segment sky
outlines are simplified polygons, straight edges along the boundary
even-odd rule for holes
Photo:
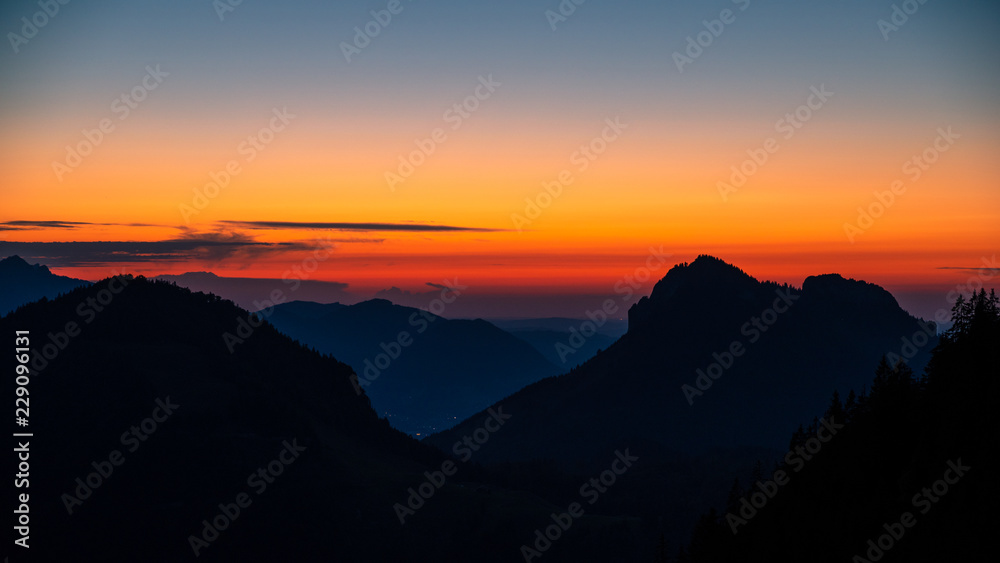
[[[647,293],[671,264],[715,254],[758,278],[800,285],[807,275],[835,273],[876,283],[892,291],[903,306],[927,319],[944,306],[948,291],[994,280],[1000,233],[1000,5],[986,0],[705,1],[366,1],[344,2],[236,0],[68,2],[11,0],[0,7],[0,77],[0,256],[16,254],[70,276],[94,280],[118,271],[149,275],[205,271],[232,277],[280,278],[299,267],[313,280],[343,283],[359,297],[392,287],[417,294],[450,279],[470,288],[467,293],[498,296],[511,317],[546,313],[577,317],[656,256],[671,256],[636,292]],[[543,311],[537,305],[555,296],[580,296]]]

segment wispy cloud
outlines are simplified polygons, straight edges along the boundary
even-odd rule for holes
[[[935,268],[941,270],[957,270],[972,274],[985,273],[992,275],[1000,275],[1000,268],[986,267],[978,266],[980,267],[941,267]]]
[[[17,221],[11,221],[0,223],[0,228],[4,228],[4,230],[37,229],[47,228],[60,229],[75,229],[83,226],[92,225],[92,223],[60,221],[35,221],[19,220]]]
[[[13,221],[0,222],[0,230],[28,230],[51,229],[77,229],[90,226],[117,226],[140,227],[156,227],[160,225],[140,223],[103,223],[49,220],[43,221],[25,220],[17,220]]]
[[[27,259],[41,261],[47,265],[60,267],[89,266],[110,263],[135,262],[166,262],[185,261],[213,257],[220,259],[251,247],[279,246],[260,243],[242,243],[192,239],[188,240],[142,241],[54,242],[16,242],[0,241],[0,255],[19,255]]]
[[[57,267],[77,267],[117,263],[144,262],[148,263],[200,261],[215,263],[228,259],[254,260],[266,255],[328,247],[332,241],[260,242],[245,234],[235,230],[224,230],[204,233],[184,229],[177,238],[155,241],[31,242],[0,241],[0,256],[17,254],[25,258]]]
[[[327,230],[385,232],[391,231],[414,232],[490,232],[499,231],[497,229],[411,223],[385,223],[367,222],[363,223],[343,222],[295,222],[273,221],[221,221],[222,224],[252,229],[291,230]]]

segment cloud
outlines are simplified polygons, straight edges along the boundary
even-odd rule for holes
[[[288,300],[302,300],[322,303],[343,302],[353,303],[358,301],[358,297],[348,292],[348,284],[343,282],[312,280],[300,280],[293,286],[283,279],[227,277],[218,276],[209,272],[190,272],[180,275],[162,275],[155,278],[172,282],[195,291],[210,292],[232,300],[243,307],[253,311],[261,309],[261,304],[270,300],[275,290],[280,289],[286,292]],[[290,287],[296,288],[292,293]]]
[[[314,239],[288,242],[261,242],[240,228],[253,230],[272,229],[326,230],[373,232],[383,231],[438,232],[482,231],[489,230],[445,225],[373,223],[319,223],[252,221],[220,221],[214,231],[204,232],[187,227],[176,227],[180,233],[174,238],[151,241],[74,241],[42,242],[0,241],[0,256],[17,255],[55,267],[88,267],[127,263],[154,263],[201,262],[216,264],[225,260],[252,263],[266,256],[297,251],[309,251],[321,248],[334,248],[337,243],[383,243],[384,238],[351,237],[337,238],[321,235]],[[0,222],[0,231],[51,229],[73,230],[96,225],[157,226],[137,223],[98,223],[67,221],[17,221]]]
[[[19,220],[0,223],[0,229],[7,230],[29,230],[49,228],[60,229],[75,229],[83,226],[92,225],[92,223],[61,221],[38,221]]]
[[[156,241],[40,242],[18,242],[0,241],[0,255],[11,255],[16,254],[57,267],[89,266],[110,263],[135,262],[163,262],[186,261],[204,257],[206,254],[218,256],[234,253],[240,249],[262,243],[229,243],[207,240],[167,240]]]
[[[495,229],[412,223],[362,223],[340,222],[295,222],[273,221],[221,221],[222,224],[254,229],[317,230],[362,231],[382,232],[391,231],[414,232],[494,232],[499,230]]]
[[[218,221],[220,233],[233,228],[246,228],[256,230],[327,230],[383,232],[397,231],[406,232],[497,232],[497,229],[414,223],[342,222],[298,222],[276,221],[227,221]],[[0,230],[74,229],[91,226],[164,227],[168,226],[140,223],[105,223],[52,220],[48,221],[16,220],[14,221],[0,222]],[[184,231],[189,231],[188,227],[177,227]]]
[[[264,255],[311,249],[332,246],[332,241],[309,241],[273,243],[256,241],[251,237],[234,230],[222,230],[214,232],[201,233],[185,229],[178,238],[155,241],[34,242],[0,241],[0,255],[17,255],[55,267],[99,266],[105,264],[139,262],[145,263],[202,261],[215,263],[228,259],[255,260]]]
[[[27,230],[50,229],[76,229],[88,226],[118,226],[141,227],[157,227],[158,225],[139,223],[100,223],[68,221],[43,221],[21,220],[0,222],[0,230]]]
[[[939,270],[956,270],[973,275],[979,275],[983,274],[991,276],[1000,275],[1000,268],[988,267],[938,267]]]

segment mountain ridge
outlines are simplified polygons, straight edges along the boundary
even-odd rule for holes
[[[195,557],[208,561],[263,560],[327,561],[331,559],[504,562],[555,508],[540,497],[496,487],[481,491],[482,472],[398,432],[375,413],[365,392],[355,393],[350,366],[296,342],[264,321],[232,352],[222,336],[250,313],[219,297],[140,277],[121,276],[80,287],[56,299],[33,302],[0,319],[0,331],[28,333],[32,368],[46,358],[44,367],[30,376],[31,396],[46,413],[30,419],[31,441],[31,525],[61,538],[60,542],[31,542],[45,560],[174,561]],[[459,463],[459,471],[434,487],[434,492],[402,526],[395,506],[448,464]],[[80,318],[77,306],[101,295],[110,295],[89,322]],[[619,548],[584,544],[564,546],[569,558],[594,549],[609,557]],[[604,530],[612,527],[599,518],[584,518],[574,528]]]
[[[424,310],[395,304],[386,299],[372,299],[351,305],[326,305],[295,302],[275,305],[267,317],[278,329],[301,342],[342,359],[357,371],[359,386],[366,390],[379,412],[388,416],[395,426],[411,434],[426,434],[435,429],[442,429],[537,380],[558,373],[559,369],[528,343],[482,319],[448,319]]]
[[[712,257],[702,256],[693,263],[674,266],[655,286],[652,294],[629,308],[629,330],[619,341],[575,370],[554,380],[535,384],[560,388],[558,403],[566,405],[569,397],[584,401],[570,411],[587,411],[599,404],[598,395],[634,404],[646,426],[656,426],[647,410],[662,409],[679,424],[693,425],[691,436],[671,438],[662,443],[668,448],[689,449],[704,439],[695,435],[715,436],[715,443],[740,443],[759,446],[771,443],[776,446],[809,413],[817,411],[835,388],[846,394],[849,387],[861,388],[878,357],[895,349],[900,338],[922,330],[917,319],[883,296],[889,293],[873,284],[848,280],[838,275],[810,278],[804,289],[754,279],[736,267]],[[703,413],[712,412],[719,416],[726,407],[738,408],[743,391],[753,398],[760,395],[747,378],[779,391],[764,399],[775,408],[790,408],[793,414],[764,416],[772,430],[754,432],[751,426],[736,427],[720,433]],[[702,405],[687,404],[681,385],[694,385],[699,374],[717,362],[714,355],[725,358],[735,344],[744,351],[728,363],[723,375],[694,400]],[[543,451],[510,445],[490,449],[496,460],[532,459]],[[841,299],[830,305],[828,288],[849,288],[869,298],[860,304]],[[829,361],[822,378],[800,378],[795,373],[809,373],[810,355]],[[779,398],[793,391],[808,395],[812,408],[796,408]],[[513,408],[512,399],[534,403],[557,400],[553,392],[528,400],[524,389],[504,403]],[[588,449],[563,431],[558,438],[550,436],[548,441],[559,443],[562,438]],[[918,365],[928,357],[930,344],[912,362]],[[638,432],[654,442],[660,441],[655,432]],[[597,394],[580,391],[596,385],[603,390]],[[789,359],[790,367],[784,367],[771,358]],[[539,428],[553,427],[539,419],[532,422]],[[601,434],[591,426],[583,435]],[[873,311],[870,302],[881,307]]]
[[[17,308],[28,303],[44,298],[53,298],[77,287],[92,284],[88,281],[53,274],[47,266],[40,264],[30,264],[18,255],[13,255],[0,260],[0,316],[8,314]]]

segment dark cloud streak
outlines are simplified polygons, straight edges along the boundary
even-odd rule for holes
[[[15,220],[15,221],[0,222],[0,230],[27,230],[50,229],[76,229],[89,226],[117,226],[140,227],[159,227],[160,225],[147,224],[141,223],[102,223],[67,221],[60,221],[56,220],[52,221]]]
[[[498,229],[423,224],[375,223],[325,222],[295,222],[273,221],[221,221],[223,224],[253,229],[326,230],[357,231],[379,231],[424,232],[494,232]]]
[[[92,266],[111,263],[144,262],[182,262],[196,260],[216,261],[240,255],[257,255],[311,249],[314,245],[303,243],[266,243],[250,241],[224,241],[200,238],[157,241],[36,242],[20,242],[0,241],[0,256],[16,254],[31,260],[40,261],[54,267],[69,267]]]

